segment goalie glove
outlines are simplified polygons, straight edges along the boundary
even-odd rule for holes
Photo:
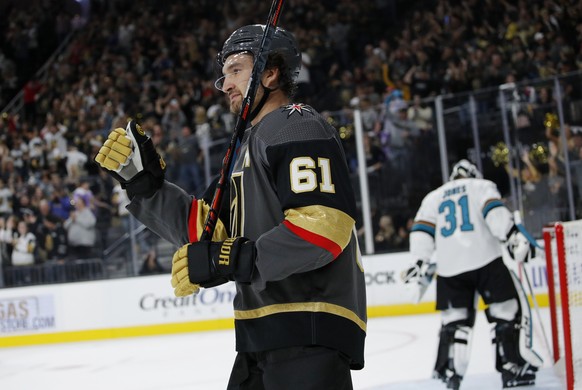
[[[418,303],[422,298],[433,279],[436,272],[436,264],[420,259],[416,261],[416,263],[409,268],[403,271],[401,275],[401,278],[413,295],[412,300]]]
[[[420,259],[413,265],[407,269],[402,272],[401,277],[404,283],[420,283],[422,279],[424,279],[431,274],[430,276],[434,275],[436,268],[436,264]]]
[[[186,244],[174,254],[172,262],[172,285],[175,295],[179,297],[198,292],[199,287],[213,287],[233,280],[242,283],[250,283],[255,266],[256,255],[254,242],[244,237],[235,237],[221,242],[203,241]]]
[[[115,178],[127,192],[130,199],[137,195],[150,198],[162,185],[164,181],[166,165],[162,157],[157,153],[151,139],[135,121],[130,121],[125,129],[117,128],[111,132],[96,156],[95,161]]]
[[[535,247],[525,235],[520,231],[516,225],[513,225],[508,234],[507,239],[505,242],[506,248],[511,259],[520,262],[528,262],[530,255],[535,256]]]

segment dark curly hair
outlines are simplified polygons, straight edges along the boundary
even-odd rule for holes
[[[289,70],[288,66],[285,62],[285,57],[279,53],[275,52],[268,55],[267,63],[266,64],[265,69],[279,69],[279,88],[285,93],[288,98],[292,98],[295,94],[297,89],[297,85],[294,79]]]

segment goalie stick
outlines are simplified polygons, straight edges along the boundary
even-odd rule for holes
[[[550,344],[548,339],[540,312],[539,305],[531,284],[530,279],[526,270],[524,264],[520,264],[521,268],[520,273],[526,281],[526,285],[529,291],[534,307],[543,337],[546,348],[550,356],[552,355],[551,350]]]
[[[543,366],[543,360],[538,353],[533,350],[533,323],[531,310],[524,287],[514,270],[510,269],[510,273],[517,291],[521,309],[521,325],[520,323],[521,330],[519,333],[519,350],[520,354],[526,361],[534,366],[539,367]]]
[[[506,247],[502,247],[504,262],[509,269],[518,293],[518,297],[521,303],[522,308],[522,327],[529,327],[529,333],[533,332],[533,321],[532,310],[525,287],[528,289],[541,330],[545,345],[548,351],[550,347],[541,316],[539,306],[523,261],[517,262],[510,257]],[[535,257],[533,252],[537,248],[543,248],[527,230],[522,223],[520,211],[516,210],[513,214],[514,222],[520,233],[522,233],[529,243],[532,249],[528,254],[525,260],[525,263]],[[532,333],[525,337],[523,344],[521,334],[520,335],[520,346],[529,348],[534,355],[533,359],[540,358],[538,354],[531,349],[533,341]],[[523,279],[525,279],[526,286],[524,286]]]
[[[543,250],[544,249],[531,234],[525,227],[522,222],[521,215],[520,213],[517,209],[513,214],[514,222],[517,228],[524,236],[533,247],[538,248]]]
[[[253,66],[240,112],[238,116],[230,143],[224,157],[219,179],[217,184],[201,236],[200,241],[211,239],[217,222],[226,185],[230,177],[232,167],[237,148],[243,136],[248,123],[259,82],[266,65],[268,51],[279,20],[284,0],[273,0],[269,13],[267,22]]]

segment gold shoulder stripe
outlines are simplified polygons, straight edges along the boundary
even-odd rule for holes
[[[348,245],[355,222],[350,216],[340,210],[320,205],[316,205],[285,210],[285,214],[286,220],[301,228],[324,237],[338,245],[342,250]]]
[[[234,316],[236,320],[248,320],[260,318],[274,314],[296,312],[323,312],[339,316],[347,319],[353,322],[361,328],[365,333],[367,328],[366,322],[361,319],[352,311],[341,306],[323,302],[297,302],[299,303],[276,304],[252,310],[247,310],[243,311],[239,310],[234,310]]]
[[[210,208],[202,199],[193,199],[193,203],[191,209],[191,213],[188,220],[190,240],[194,242],[198,241],[204,229],[206,220]],[[222,221],[218,218],[212,238],[212,241],[222,241],[229,237]]]

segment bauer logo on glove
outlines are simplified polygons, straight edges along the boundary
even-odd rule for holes
[[[244,237],[234,237],[219,242],[203,241],[186,244],[175,253],[172,260],[172,285],[176,296],[185,296],[197,292],[200,287],[209,288],[234,280],[244,284],[251,282],[254,269],[256,256],[254,242]]]
[[[145,197],[150,197],[162,186],[164,181],[166,164],[156,150],[151,139],[136,122],[130,121],[125,129],[117,128],[111,132],[96,156],[95,161],[121,183],[122,187],[127,190],[130,199],[137,195]]]

